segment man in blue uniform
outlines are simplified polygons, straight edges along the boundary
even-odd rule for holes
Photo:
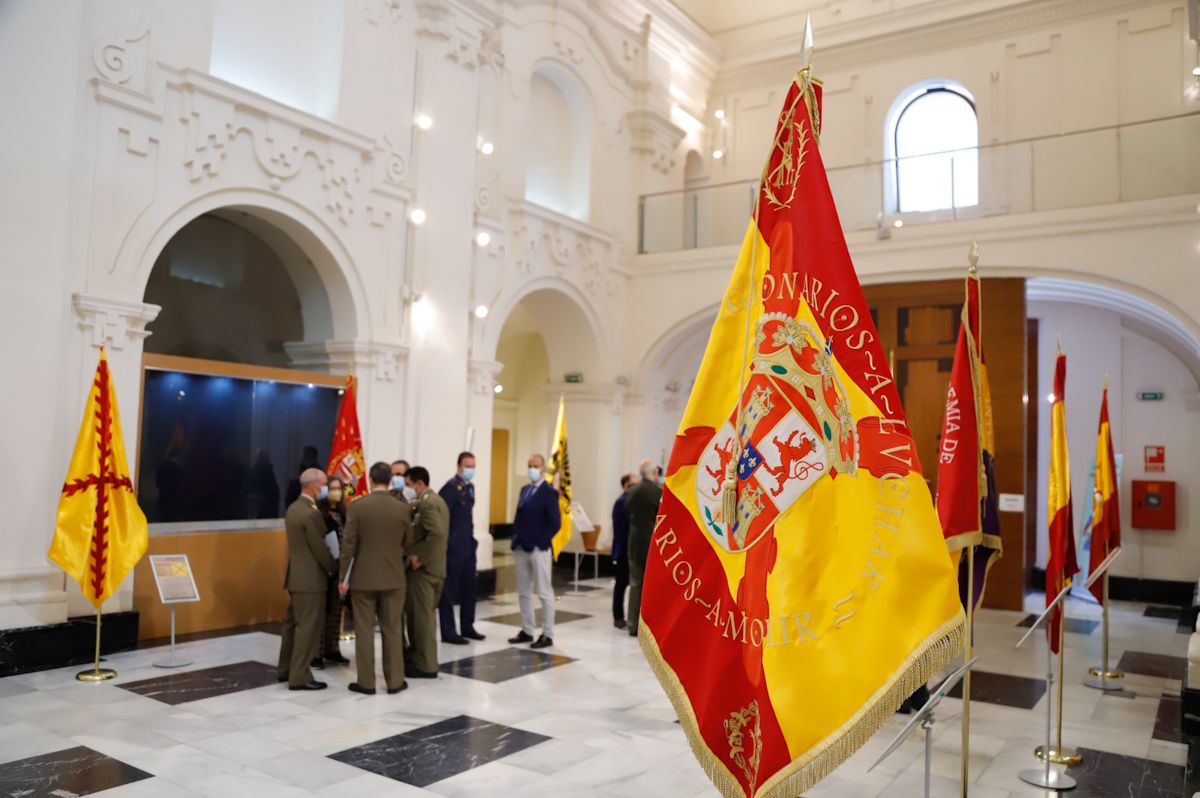
[[[627,629],[625,617],[625,595],[629,582],[629,572],[627,552],[627,543],[629,524],[626,502],[630,488],[638,481],[635,474],[626,474],[621,477],[621,494],[616,500],[612,509],[612,521],[613,537],[611,555],[616,575],[612,605],[614,627],[618,629]]]
[[[438,607],[442,642],[453,644],[466,644],[469,639],[482,641],[486,637],[474,629],[476,594],[476,554],[477,542],[473,533],[473,511],[475,500],[473,481],[475,473],[476,460],[472,452],[461,452],[457,460],[457,473],[440,489],[439,494],[449,508],[450,519],[446,574]],[[455,628],[453,606],[457,603],[460,607],[460,634]]]

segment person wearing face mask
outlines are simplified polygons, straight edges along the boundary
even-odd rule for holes
[[[389,695],[406,689],[403,656],[403,620],[406,591],[406,570],[412,535],[411,511],[408,502],[394,500],[388,492],[392,475],[388,463],[377,462],[369,470],[371,492],[349,504],[340,555],[339,591],[343,596],[351,591],[355,633],[355,658],[358,679],[348,686],[351,691],[370,695],[375,693],[374,633],[377,617],[381,634],[383,670]]]
[[[476,555],[477,543],[473,531],[475,456],[470,452],[461,452],[457,460],[457,473],[440,489],[439,494],[449,509],[449,535],[446,576],[438,607],[440,619],[441,640],[448,644],[465,645],[470,640],[482,640],[486,637],[474,629],[476,594]],[[455,628],[454,604],[459,605],[461,635]]]
[[[627,544],[629,525],[627,506],[628,494],[637,481],[637,475],[630,473],[622,476],[620,481],[622,492],[614,503],[611,514],[612,518],[613,537],[611,555],[615,571],[615,580],[612,607],[614,627],[618,629],[627,629],[628,625],[625,619],[625,596],[629,581],[629,572],[627,552]]]
[[[518,635],[508,640],[511,644],[532,642],[531,648],[538,649],[553,646],[555,600],[551,577],[552,561],[551,542],[561,525],[558,491],[545,480],[545,459],[538,453],[528,460],[528,472],[530,483],[521,489],[513,526],[512,545],[515,555],[519,602],[522,618],[522,629]],[[542,611],[542,634],[534,640],[535,617],[532,594],[535,589],[541,601]]]
[[[629,525],[628,539],[629,585],[629,598],[627,624],[630,636],[636,636],[640,617],[640,603],[644,573],[662,493],[658,480],[662,471],[648,459],[642,461],[639,467],[641,479],[630,491],[627,501],[627,509]]]
[[[342,628],[343,602],[338,592],[336,579],[332,574],[328,581],[325,622],[322,632],[322,640],[319,648],[320,654],[313,662],[314,667],[322,667],[326,662],[342,665],[347,664],[351,661],[341,653],[339,646],[339,636]],[[335,534],[340,544],[342,540],[346,509],[345,494],[345,485],[342,479],[335,476],[328,479],[328,495],[317,503],[324,521],[326,534],[331,532]]]
[[[429,473],[423,466],[412,466],[406,474],[407,485],[417,494],[412,543],[410,550],[405,617],[409,647],[405,653],[407,678],[438,678],[438,656],[436,624],[437,607],[446,571],[447,548],[449,524],[449,511],[441,496],[429,488]]]
[[[327,685],[312,678],[311,662],[317,656],[324,613],[328,578],[337,572],[337,565],[325,543],[325,525],[318,507],[318,502],[325,499],[328,493],[326,474],[318,468],[308,468],[299,475],[300,495],[288,508],[285,516],[288,562],[284,585],[290,597],[282,638],[277,672],[280,682],[287,681],[290,690],[319,690]]]

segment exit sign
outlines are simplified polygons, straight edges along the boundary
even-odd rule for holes
[[[583,375],[580,373],[569,373],[564,375],[564,381],[567,383],[583,383]]]
[[[1138,400],[1143,401],[1163,401],[1165,394],[1161,391],[1138,391],[1137,396]]]

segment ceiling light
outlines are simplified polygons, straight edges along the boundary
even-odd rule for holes
[[[717,109],[714,113],[715,118],[719,120],[723,120],[727,117],[724,109]]]
[[[494,151],[494,145],[488,141],[484,141],[480,146],[480,151],[483,155],[487,156],[491,155]]]
[[[1195,77],[1200,77],[1200,66],[1195,66],[1197,67],[1193,67],[1191,74]]]
[[[479,247],[487,247],[491,241],[490,234],[486,231],[479,231],[474,239]]]
[[[489,310],[487,306],[482,304],[475,307],[474,311],[474,316],[479,319],[483,319],[487,317]]]
[[[903,227],[904,223],[902,219],[897,219],[893,221],[893,226],[898,229]]]
[[[725,154],[723,149],[717,149],[713,151],[712,156],[714,159],[719,160],[723,158]]]
[[[422,225],[426,220],[426,215],[425,211],[419,208],[415,208],[410,212],[409,217],[410,221],[415,225]]]
[[[494,387],[494,394],[498,394],[502,393],[504,389],[502,384],[497,383]]]
[[[416,116],[415,123],[418,128],[422,130],[429,130],[433,124],[433,118],[426,114],[422,113]]]

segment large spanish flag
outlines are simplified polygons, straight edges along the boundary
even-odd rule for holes
[[[968,585],[973,585],[972,606],[977,608],[982,600],[988,570],[1001,555],[1002,549],[994,468],[994,427],[989,384],[982,339],[981,286],[977,272],[972,268],[966,280],[966,294],[951,375],[939,454],[936,504],[946,542],[958,567],[960,598],[966,608]],[[972,559],[960,555],[970,545],[977,548],[973,575],[966,572]],[[977,257],[977,247],[972,247],[972,258]]]
[[[1108,389],[1106,384],[1103,393],[1097,442],[1092,517],[1092,531],[1089,570],[1092,574],[1110,554],[1121,547],[1119,501],[1119,493],[1108,406]],[[1104,602],[1105,579],[1097,579],[1090,589],[1099,602]]]
[[[1048,486],[1048,557],[1046,571],[1046,606],[1067,586],[1078,571],[1074,539],[1069,457],[1066,433],[1065,404],[1066,356],[1060,350],[1057,355],[1053,385],[1051,420],[1051,444]],[[1053,611],[1047,633],[1052,651],[1057,654],[1063,605],[1061,604]]]
[[[331,454],[326,470],[328,476],[340,478],[345,486],[348,501],[367,494],[367,477],[361,430],[357,416],[356,383],[354,376],[348,374],[346,385],[343,390],[330,450]]]
[[[147,520],[137,501],[129,474],[116,398],[105,352],[101,347],[98,365],[89,394],[75,448],[61,492],[56,526],[48,557],[79,583],[83,593],[97,609],[114,592],[144,554],[148,545]]]
[[[820,87],[803,69],[788,91],[759,189],[756,212],[724,296],[673,449],[644,579],[639,635],[645,654],[675,707],[697,758],[724,796],[795,796],[819,781],[865,743],[902,701],[962,650],[964,619],[942,533],[890,371],[847,250],[817,145]]]

